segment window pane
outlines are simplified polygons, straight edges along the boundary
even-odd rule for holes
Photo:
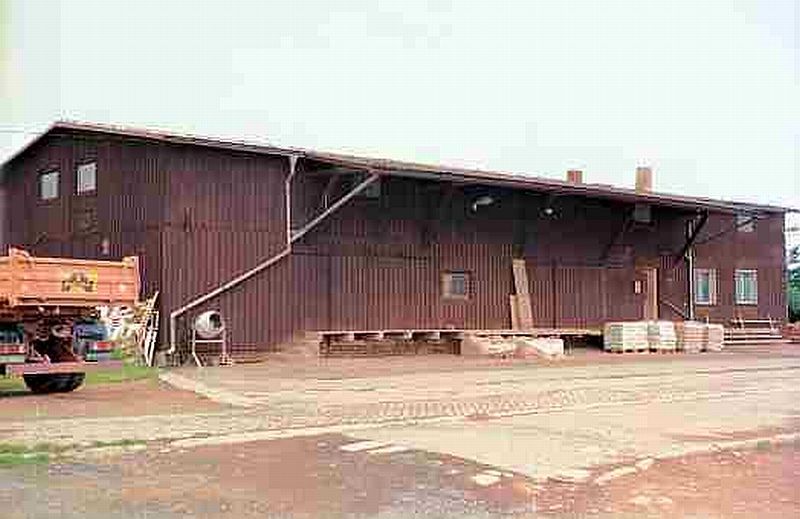
[[[757,273],[753,270],[738,270],[736,273],[736,302],[739,304],[756,304],[758,291],[757,288]]]
[[[443,274],[442,280],[443,282],[443,293],[444,297],[457,298],[467,298],[468,294],[469,274],[465,272],[449,272]]]
[[[695,287],[695,303],[707,305],[716,305],[717,281],[716,269],[695,269],[694,273]]]
[[[706,304],[710,303],[710,283],[709,272],[706,270],[700,270],[696,272],[696,302]]]
[[[737,229],[741,232],[753,232],[755,227],[755,222],[753,217],[749,215],[745,214],[738,214],[736,217],[736,221]]]
[[[41,174],[39,177],[39,195],[42,200],[49,200],[58,198],[59,194],[59,171],[51,171]]]
[[[78,166],[77,170],[76,187],[76,191],[78,194],[83,193],[92,192],[96,190],[96,162],[90,162]]]

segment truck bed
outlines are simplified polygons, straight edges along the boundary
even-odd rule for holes
[[[120,261],[105,261],[62,258],[34,257],[22,250],[11,248],[8,256],[0,256],[0,310],[21,309],[28,307],[45,307],[80,308],[104,305],[123,305],[132,306],[138,299],[140,287],[138,261],[137,257],[127,257]]]

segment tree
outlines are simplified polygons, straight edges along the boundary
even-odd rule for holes
[[[789,319],[791,322],[800,321],[800,245],[796,245],[790,249],[787,255],[788,276],[787,283],[787,300],[789,308]]]

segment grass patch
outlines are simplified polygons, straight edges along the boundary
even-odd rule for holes
[[[10,467],[23,465],[42,464],[48,463],[55,457],[59,457],[68,453],[74,454],[87,449],[96,449],[110,447],[128,447],[147,444],[142,440],[124,439],[109,441],[94,441],[89,444],[75,445],[62,445],[46,443],[35,444],[31,446],[13,443],[0,443],[0,467]]]
[[[85,385],[91,385],[117,383],[149,379],[156,379],[159,371],[155,368],[130,364],[126,364],[120,369],[91,371],[86,373]]]
[[[141,380],[155,380],[158,376],[158,369],[149,367],[130,364],[126,364],[120,369],[114,369],[91,371],[87,371],[84,385],[98,385],[120,383]],[[5,394],[10,394],[28,391],[23,379],[21,376],[6,377],[0,375],[0,395]]]
[[[90,444],[88,448],[118,447],[127,447],[137,445],[144,445],[146,442],[142,440],[122,439],[123,440],[105,441],[95,441]]]
[[[759,451],[766,451],[771,449],[772,445],[770,441],[768,440],[761,440],[757,442],[756,446],[756,450]]]
[[[27,387],[26,387],[22,378],[18,377],[10,377],[0,376],[0,394],[5,393],[13,393],[21,391],[27,391]]]
[[[53,455],[64,451],[66,447],[50,444],[38,444],[31,446],[9,443],[0,443],[0,466],[8,467],[13,466],[27,465],[48,463]]]

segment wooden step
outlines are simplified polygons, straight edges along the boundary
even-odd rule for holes
[[[759,339],[736,341],[732,342],[728,341],[724,341],[725,348],[734,347],[760,346],[769,345],[782,346],[790,343],[790,341],[786,339],[779,338],[777,339]]]
[[[782,335],[778,334],[753,334],[751,335],[724,336],[724,340],[734,342],[736,341],[759,340],[769,340],[771,339],[776,340],[783,339]]]

